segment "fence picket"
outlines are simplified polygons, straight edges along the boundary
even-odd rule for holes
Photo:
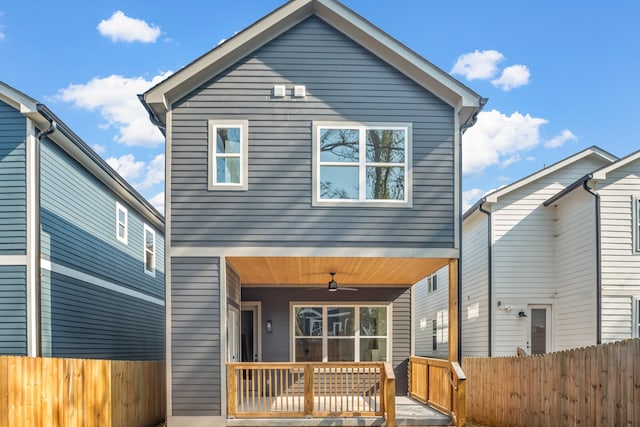
[[[467,419],[494,426],[527,425],[580,425],[591,426],[612,425],[640,426],[640,338],[603,345],[577,349],[538,356],[482,358],[463,358],[463,365],[467,379]]]

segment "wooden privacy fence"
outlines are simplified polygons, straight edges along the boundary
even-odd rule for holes
[[[640,426],[640,341],[636,339],[603,345],[535,356],[490,358],[463,358],[463,366],[468,378],[467,391],[467,418],[493,426],[576,426]]]
[[[395,426],[395,377],[390,363],[364,362],[354,363],[228,363],[228,416],[243,418],[272,417],[329,417],[385,416],[388,427]]]
[[[465,374],[458,363],[445,360],[412,356],[409,360],[408,379],[410,396],[417,400],[430,405],[434,408],[451,416],[456,425],[463,426],[466,421],[466,403],[466,379]]]
[[[0,356],[0,427],[46,426],[75,427],[107,426],[112,427],[146,427],[155,425],[165,419],[165,377],[164,362],[115,361],[53,358],[37,358],[17,356]]]

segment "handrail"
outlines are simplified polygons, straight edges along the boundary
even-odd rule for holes
[[[459,363],[445,360],[412,356],[409,360],[409,392],[410,396],[452,417],[457,426],[462,426],[466,420],[466,376]]]
[[[241,363],[227,363],[228,405],[228,417],[245,418],[268,417],[320,417],[335,416],[344,417],[367,416],[385,416],[388,426],[395,426],[395,377],[391,363],[385,362],[329,362],[325,363],[287,362],[246,362]]]

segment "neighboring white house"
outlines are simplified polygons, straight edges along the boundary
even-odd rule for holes
[[[463,215],[461,269],[461,352],[467,356],[499,356],[514,355],[519,347],[530,353],[543,353],[638,336],[638,300],[640,296],[640,254],[638,213],[640,193],[640,154],[635,153],[621,160],[597,147],[590,147],[518,181],[487,194]],[[435,298],[420,292],[416,287],[416,306],[425,309],[418,319],[425,318],[427,326],[447,304],[446,288]],[[433,331],[416,323],[415,332],[416,355],[422,351],[421,345]],[[426,353],[433,356],[446,356],[446,343],[441,343],[445,353]],[[438,274],[447,277],[447,271]]]

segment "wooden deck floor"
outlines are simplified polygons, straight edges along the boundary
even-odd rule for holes
[[[227,426],[248,427],[313,427],[326,426],[347,427],[356,426],[361,427],[384,426],[385,422],[382,417],[325,417],[323,418],[299,418],[241,419],[239,418],[227,420]],[[447,426],[451,424],[451,418],[421,403],[407,397],[401,396],[396,396],[396,425],[401,426],[427,427],[434,426]]]

